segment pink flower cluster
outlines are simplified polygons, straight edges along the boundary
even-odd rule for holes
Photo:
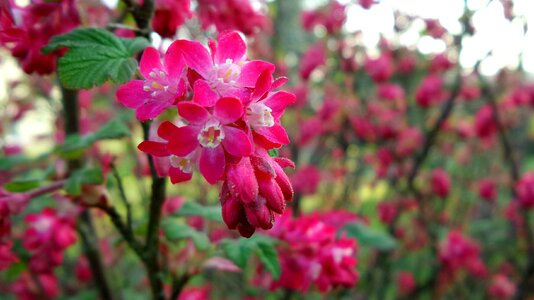
[[[333,1],[323,8],[316,10],[308,11],[304,11],[301,16],[301,21],[302,25],[305,30],[309,31],[313,30],[315,26],[322,25],[326,29],[328,33],[333,34],[338,33],[345,22],[346,19],[345,6],[336,1]]]
[[[261,30],[270,30],[271,25],[269,19],[261,10],[254,7],[250,1],[246,0],[198,0],[198,14],[203,29],[207,29],[213,24],[219,33],[228,30],[238,30],[242,32],[246,35],[252,35]]]
[[[37,0],[25,7],[12,6],[12,16],[8,11],[0,10],[0,46],[4,47],[10,50],[12,55],[19,60],[24,71],[29,74],[35,72],[39,74],[48,74],[55,71],[57,57],[58,53],[45,54],[41,53],[41,48],[47,44],[52,36],[58,35],[69,31],[79,25],[80,19],[73,0],[63,0],[55,1]],[[4,0],[7,2],[11,0]]]
[[[348,222],[357,219],[354,215],[343,212],[333,212],[325,214],[312,214],[292,219],[288,210],[269,234],[282,241],[278,249],[282,271],[280,278],[276,281],[271,282],[270,287],[274,289],[281,287],[296,291],[305,292],[313,285],[324,292],[340,286],[347,287],[356,286],[359,276],[356,270],[356,263],[357,245],[355,240],[344,237],[337,237],[338,228]]]
[[[268,150],[289,144],[289,138],[279,119],[287,106],[295,101],[294,95],[284,91],[275,91],[288,80],[284,78],[273,80],[274,65],[264,61],[247,59],[245,42],[237,32],[227,32],[220,35],[218,41],[210,41],[208,50],[199,41],[177,40],[168,48],[162,63],[158,51],[153,48],[146,49],[140,63],[140,70],[145,79],[132,81],[120,87],[117,92],[118,100],[126,106],[135,109],[139,121],[154,119],[168,108],[177,108],[179,118],[175,123],[168,121],[153,123],[159,126],[153,129],[150,140],[142,142],[138,148],[156,158],[159,176],[170,176],[172,182],[177,183],[190,180],[195,169],[211,184],[223,181],[220,198],[223,209],[223,218],[230,229],[238,229],[243,236],[251,236],[256,228],[268,229],[273,226],[274,215],[283,213],[286,201],[291,201],[293,193],[291,185],[282,168],[294,165],[287,159],[269,157]]]
[[[29,268],[27,272],[22,274],[18,279],[11,287],[14,293],[21,299],[41,299],[43,294],[50,298],[56,297],[59,292],[59,288],[58,281],[54,273],[54,269],[62,263],[65,250],[76,242],[77,236],[75,229],[75,220],[72,215],[66,216],[61,215],[52,208],[46,208],[38,213],[26,215],[25,220],[28,226],[22,237],[22,243],[24,248],[29,252],[30,256],[28,263]]]
[[[156,6],[152,23],[153,30],[164,38],[173,38],[178,28],[185,23],[186,20],[192,17],[192,13],[190,9],[190,0],[156,0],[155,2]]]
[[[441,272],[441,276],[446,279],[455,277],[453,276],[459,271],[464,268],[472,275],[478,277],[482,277],[486,276],[487,271],[483,261],[481,260],[480,255],[481,255],[479,246],[473,241],[457,230],[451,230],[445,240],[440,246],[439,251],[439,259],[442,267]]]
[[[530,209],[534,208],[534,172],[528,172],[523,175],[519,181],[515,186],[516,197],[518,198],[520,206],[526,209]]]

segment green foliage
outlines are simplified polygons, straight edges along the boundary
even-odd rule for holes
[[[383,231],[377,230],[366,225],[360,222],[356,223],[347,224],[345,228],[346,232],[349,237],[353,237],[357,239],[359,243],[363,247],[368,247],[373,248],[384,251],[392,250],[396,248],[397,244],[396,240],[392,236],[387,233]]]
[[[179,223],[174,220],[169,219],[162,223],[162,227],[165,233],[166,238],[170,241],[176,241],[187,238],[191,238],[196,248],[202,251],[209,249],[210,241],[206,234],[195,229],[184,223]]]
[[[25,173],[18,176],[10,182],[4,185],[5,190],[9,192],[16,193],[25,192],[36,188],[40,186],[43,182],[47,180],[54,171],[52,166],[44,170],[40,169],[35,169]]]
[[[182,217],[193,216],[199,216],[204,218],[210,220],[223,223],[220,206],[203,206],[195,202],[185,202],[178,212],[174,215]]]
[[[104,178],[101,169],[97,167],[93,168],[87,168],[81,169],[74,171],[72,175],[68,179],[65,185],[65,190],[69,195],[78,196],[81,194],[81,188],[83,184],[94,184],[94,185],[103,183]]]
[[[83,151],[97,141],[109,139],[117,139],[130,136],[130,132],[127,126],[119,120],[112,120],[99,129],[98,131],[84,136],[76,135],[69,135],[66,139],[65,143],[58,148],[59,155],[65,158],[71,159],[80,157],[83,155]]]
[[[64,56],[59,59],[58,68],[59,77],[63,85],[68,88],[75,89],[89,89],[95,86],[101,85],[108,80],[118,83],[123,83],[129,80],[137,68],[137,60],[132,56],[150,45],[149,41],[143,38],[127,39],[119,38],[107,30],[95,28],[79,28],[65,34],[53,37],[49,44],[42,48],[43,53],[48,53],[63,48],[69,48],[68,52]]]
[[[251,254],[255,253],[265,267],[268,270],[276,281],[281,276],[281,268],[277,253],[274,246],[277,241],[264,235],[255,234],[251,239],[240,238],[236,240],[225,239],[221,242],[221,246],[226,256],[238,266],[244,269],[249,259]]]

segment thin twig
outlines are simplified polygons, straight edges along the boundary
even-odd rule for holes
[[[131,229],[132,227],[132,217],[131,206],[127,198],[122,180],[114,163],[111,163],[111,168],[115,179],[117,183],[120,195],[120,197],[126,209],[127,219],[127,227]]]

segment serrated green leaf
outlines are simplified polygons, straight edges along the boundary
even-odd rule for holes
[[[61,48],[82,48],[100,46],[106,46],[122,51],[126,51],[125,43],[121,43],[120,39],[112,33],[106,30],[97,28],[79,28],[64,34],[54,36],[48,44],[42,48],[42,52],[46,54]]]
[[[280,279],[281,272],[281,268],[277,252],[272,243],[265,242],[256,242],[256,253],[268,272],[270,272],[274,280]]]
[[[348,236],[356,238],[358,242],[362,247],[366,247],[375,248],[384,251],[391,250],[396,248],[397,244],[396,240],[387,233],[382,231],[377,230],[367,226],[367,225],[360,223],[352,223],[346,225],[345,228]]]
[[[137,62],[132,56],[148,46],[149,42],[145,38],[125,39],[119,38],[107,30],[95,28],[79,28],[65,34],[53,37],[51,41],[41,50],[46,54],[64,47],[69,49],[65,55],[59,59],[58,68],[59,77],[63,85],[68,88],[77,89],[88,89],[94,86],[98,86],[109,80],[118,83],[123,83],[129,80],[137,67]]]
[[[137,37],[133,39],[121,39],[121,41],[124,45],[129,53],[134,54],[139,52],[150,46],[150,42],[147,39],[139,37]]]
[[[75,171],[68,179],[65,185],[65,190],[69,195],[78,196],[81,194],[81,188],[83,184],[92,184],[94,185],[103,183],[103,177],[102,170],[97,167],[95,168],[86,168]]]
[[[195,202],[185,202],[178,212],[174,215],[183,217],[186,216],[199,216],[212,221],[223,222],[221,212],[220,206],[203,206]]]
[[[165,233],[166,238],[170,241],[176,241],[187,238],[191,238],[195,246],[198,250],[205,250],[209,248],[210,241],[206,234],[195,229],[186,224],[182,223],[178,223],[172,220],[168,220],[165,222],[163,222],[162,227]]]

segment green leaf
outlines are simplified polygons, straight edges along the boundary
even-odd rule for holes
[[[137,68],[137,62],[133,55],[138,52],[149,46],[149,42],[144,38],[126,39],[119,38],[107,30],[95,28],[79,28],[62,35],[54,36],[47,46],[42,48],[43,53],[48,53],[63,48],[69,49],[64,56],[59,59],[58,66],[59,77],[63,85],[68,88],[77,89],[89,89],[94,86],[98,86],[109,80],[118,83],[123,83],[129,80]]]
[[[86,168],[75,171],[68,179],[65,185],[65,190],[69,195],[78,196],[81,194],[81,186],[84,184],[94,184],[92,185],[100,184],[104,182],[102,171],[100,168],[96,167],[97,168]]]
[[[189,216],[199,216],[212,221],[223,222],[222,217],[221,210],[220,206],[203,206],[195,202],[185,202],[178,212],[174,216],[182,216],[180,217]]]
[[[40,186],[42,179],[30,178],[25,178],[23,179],[16,179],[6,184],[4,187],[7,191],[12,193],[25,192],[36,188]]]
[[[205,250],[209,248],[210,241],[206,234],[195,229],[186,224],[182,223],[178,223],[172,220],[168,220],[165,222],[163,222],[162,227],[165,233],[166,238],[170,241],[176,241],[187,238],[191,238],[195,246],[198,250]]]
[[[107,123],[96,132],[94,134],[94,139],[97,140],[114,139],[118,139],[130,136],[130,129],[122,122],[117,120],[113,120]]]
[[[249,239],[241,238],[236,240],[226,239],[221,242],[221,246],[227,258],[233,261],[238,267],[245,268],[252,253],[258,256],[260,260],[265,267],[271,274],[275,280],[279,278],[281,274],[281,269],[275,245],[278,240],[262,235],[256,235]]]
[[[281,268],[277,253],[273,245],[269,243],[265,242],[257,242],[256,253],[268,272],[270,272],[274,280],[280,279],[281,272]]]
[[[58,148],[59,154],[64,158],[71,159],[81,157],[83,154],[85,149],[89,147],[98,140],[117,139],[130,136],[130,132],[127,126],[119,120],[112,120],[104,125],[96,132],[84,136],[76,135],[71,135],[67,136],[65,143]]]
[[[22,155],[17,155],[0,157],[0,170],[7,170],[11,169],[17,165],[31,161],[31,159],[26,156],[21,154]]]
[[[254,249],[254,243],[250,243],[248,240],[241,238],[240,239],[234,240],[226,239],[221,242],[221,246],[226,256],[231,260],[238,266],[244,269],[250,257],[250,256]]]
[[[147,39],[139,37],[137,37],[133,39],[121,39],[121,41],[124,45],[129,53],[130,53],[134,54],[139,52],[150,46],[150,42]]]
[[[345,229],[349,237],[353,237],[357,239],[359,243],[362,247],[366,247],[375,248],[384,251],[391,250],[396,248],[397,244],[396,240],[387,233],[382,231],[377,230],[367,226],[367,225],[360,223],[352,223],[346,225]]]
[[[48,168],[44,169],[33,169],[20,175],[16,176],[13,180],[3,186],[9,192],[15,193],[24,192],[34,189],[40,186],[43,182],[47,181],[54,171],[53,166],[49,166]]]

